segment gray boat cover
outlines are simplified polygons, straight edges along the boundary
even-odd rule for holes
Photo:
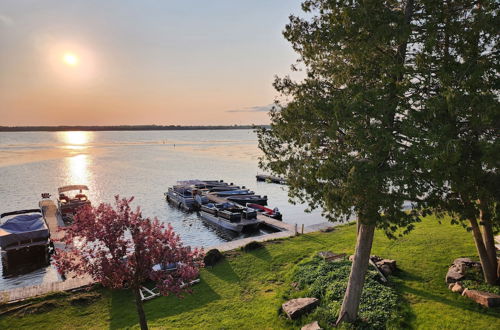
[[[12,245],[17,245],[27,241],[39,241],[48,240],[50,236],[49,228],[47,226],[41,214],[21,214],[9,219],[0,225],[0,247],[4,249]]]

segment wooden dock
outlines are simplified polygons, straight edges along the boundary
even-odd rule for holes
[[[275,183],[280,184],[286,184],[286,180],[283,178],[271,175],[263,174],[257,174],[256,176],[256,180],[258,181],[262,181]]]
[[[80,278],[73,278],[63,281],[47,283],[37,285],[18,288],[13,289],[9,290],[0,291],[0,304],[12,303],[35,297],[44,295],[55,292],[65,291],[69,291],[81,288],[93,284],[93,280],[89,277]]]

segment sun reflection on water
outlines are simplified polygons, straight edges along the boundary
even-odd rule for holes
[[[59,140],[65,144],[64,148],[78,150],[86,149],[90,140],[91,140],[93,133],[86,131],[67,131],[63,132],[59,132],[58,135]]]
[[[70,184],[82,184],[87,185],[90,183],[89,177],[90,175],[88,167],[89,163],[89,159],[88,155],[84,154],[80,154],[78,155],[66,158],[67,166],[69,170],[68,173],[68,180]]]

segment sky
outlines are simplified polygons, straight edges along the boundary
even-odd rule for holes
[[[70,1],[38,0],[0,0],[0,126],[41,125],[130,125],[138,124],[177,125],[202,125],[265,124],[269,122],[267,111],[277,94],[272,85],[275,75],[282,76],[288,74],[297,56],[281,34],[291,14],[300,14],[300,0],[74,0]]]

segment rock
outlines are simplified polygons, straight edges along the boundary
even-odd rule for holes
[[[350,255],[348,259],[349,259],[349,261],[353,262],[354,260],[354,255]]]
[[[396,268],[396,262],[395,260],[387,259],[383,259],[379,257],[374,256],[373,258],[372,256],[372,261],[374,261],[376,265],[382,273],[386,276],[390,275]]]
[[[287,315],[290,319],[295,319],[301,315],[306,313],[313,309],[318,304],[319,300],[315,298],[296,298],[298,299],[293,299],[286,302],[282,305],[282,309]]]
[[[304,325],[301,329],[302,330],[319,330],[323,329],[319,326],[318,321],[314,321],[314,322]]]
[[[451,283],[449,283],[448,286],[449,289],[451,290],[455,284],[455,282]]]
[[[462,296],[466,296],[466,292],[469,290],[466,288],[465,288],[462,293]]]
[[[388,265],[391,269],[393,272],[396,268],[396,261],[391,259],[383,259],[383,260],[379,262],[385,264],[383,265]]]
[[[475,301],[475,302],[487,307],[491,307],[500,306],[500,295],[497,295],[492,293],[475,290],[469,290],[465,289],[463,294],[469,298]]]
[[[458,264],[462,264],[466,263],[464,264],[471,263],[469,264],[475,263],[472,259],[468,258],[458,258],[454,260],[453,264],[457,265]]]
[[[461,282],[456,282],[451,289],[452,292],[460,293],[461,294],[464,290],[463,286],[459,283]]]
[[[380,266],[377,265],[377,266],[384,275],[385,276],[391,275],[392,271],[391,267],[385,264],[384,264]]]
[[[452,265],[449,269],[446,276],[446,283],[453,283],[461,280],[465,277],[464,276],[463,274],[459,272],[459,270],[456,265]]]

